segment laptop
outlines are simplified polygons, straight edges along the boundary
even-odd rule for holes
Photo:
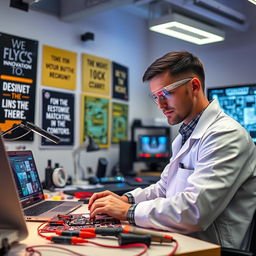
[[[46,221],[58,215],[65,215],[69,213],[79,207],[83,204],[82,202],[72,201],[66,201],[60,200],[56,201],[52,200],[45,200],[43,189],[41,183],[32,152],[32,151],[7,151],[9,162],[13,171],[21,204],[23,208],[26,221]]]
[[[8,159],[5,149],[3,141],[2,136],[0,136],[0,210],[0,255],[2,255],[8,251],[8,248],[12,243],[17,242],[26,238],[28,234],[28,232],[19,199],[14,178]]]

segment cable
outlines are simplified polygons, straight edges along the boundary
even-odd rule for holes
[[[25,248],[26,252],[30,254],[27,255],[32,256],[36,254],[41,255],[42,255],[40,251],[39,250],[35,250],[35,248],[43,248],[41,247],[46,248],[44,247],[49,248],[53,249],[52,248],[68,252],[74,254],[72,255],[83,256],[87,256],[84,254],[78,253],[72,250],[68,249],[67,248],[53,245],[33,245],[35,246],[30,246]]]
[[[173,238],[173,242],[175,242],[175,246],[174,249],[166,256],[170,256],[174,255],[178,247],[178,241],[174,239]]]
[[[142,247],[144,249],[141,253],[134,255],[136,256],[140,256],[147,252],[148,247],[146,247],[148,246],[142,243],[135,243],[124,245],[117,246],[113,246],[102,244],[96,242],[90,241],[87,242],[98,246],[109,248],[127,248]]]
[[[31,130],[28,131],[20,136],[18,137],[16,137],[12,139],[4,139],[7,141],[15,141],[25,136],[31,132]]]
[[[89,232],[83,232],[81,229],[79,232],[75,231],[65,231],[65,227],[64,226],[62,231],[57,231],[45,229],[46,225],[52,223],[52,221],[48,221],[39,225],[37,228],[38,235],[48,240],[56,243],[71,244],[76,244],[89,243],[94,245],[103,247],[108,248],[123,248],[123,249],[127,248],[142,247],[143,251],[135,255],[136,256],[140,256],[146,253],[148,249],[148,246],[144,243],[136,242],[129,244],[123,244],[116,246],[103,244],[84,239],[85,238],[91,238],[95,237],[95,233],[91,235],[90,234]],[[41,255],[41,251],[35,250],[35,248],[42,247],[49,247],[67,251],[76,255],[81,256],[85,256],[82,254],[80,254],[68,249],[56,246],[50,245],[38,245],[34,246],[31,246],[26,248],[26,252],[28,252],[30,256],[32,256],[36,254]],[[173,256],[176,251],[178,247],[178,241],[172,238],[171,240],[175,243],[175,245],[173,249],[167,256]],[[62,236],[49,236],[42,234],[45,233],[56,233],[60,235]],[[84,233],[84,237],[79,235],[81,234],[79,233]],[[88,228],[87,230],[85,229],[87,231],[91,230]],[[72,234],[76,235],[78,236],[72,236],[74,235]],[[92,229],[93,232],[95,229]],[[45,225],[44,227],[42,226]]]

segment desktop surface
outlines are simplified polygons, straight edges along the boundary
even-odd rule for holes
[[[37,235],[37,228],[42,223],[34,222],[28,222],[27,224],[29,232],[29,236],[19,244],[14,245],[8,253],[7,256],[21,256],[25,255],[25,248],[29,246],[42,245],[53,245],[63,247],[88,256],[102,255],[106,256],[110,256],[118,254],[124,256],[128,256],[135,255],[141,252],[141,248],[114,249],[101,247],[94,245],[86,243],[85,245],[71,245],[55,244]],[[167,233],[171,235],[178,241],[179,245],[175,255],[186,256],[220,256],[220,246],[183,235],[175,233],[165,232],[163,233]],[[146,255],[153,256],[168,255],[172,249],[174,245],[165,243],[152,242],[150,246]],[[95,238],[89,238],[94,242],[105,244],[113,246],[118,246],[117,237],[104,237],[98,236]],[[57,250],[50,247],[43,248],[38,248],[44,255],[53,256],[57,256],[65,254],[63,251]],[[88,208],[86,204],[82,206],[73,212],[75,214],[88,213]]]

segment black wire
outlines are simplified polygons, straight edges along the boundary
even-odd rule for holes
[[[21,136],[10,139],[4,139],[7,141],[14,141],[24,137],[25,136],[31,132],[31,130],[28,131],[22,135]]]

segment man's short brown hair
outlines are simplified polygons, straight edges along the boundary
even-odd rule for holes
[[[151,80],[154,77],[166,71],[167,70],[169,70],[171,76],[175,76],[192,72],[196,74],[200,80],[201,81],[203,90],[204,90],[205,86],[205,75],[203,65],[199,59],[199,58],[188,52],[184,51],[175,52],[170,52],[166,54],[160,58],[155,61],[148,67],[143,76],[143,82]]]

